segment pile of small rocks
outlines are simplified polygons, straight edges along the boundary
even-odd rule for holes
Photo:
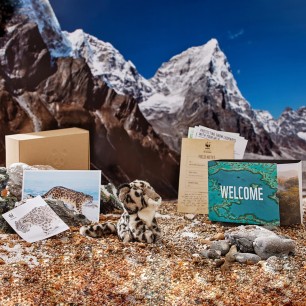
[[[207,241],[208,247],[200,253],[202,257],[215,260],[217,266],[221,266],[221,269],[226,269],[230,262],[236,262],[234,261],[244,264],[255,264],[262,260],[265,260],[273,256],[282,257],[295,254],[295,241],[289,238],[281,236],[266,228],[254,225],[248,225],[244,226],[242,225],[228,230],[222,235],[220,235],[221,240],[211,241]]]

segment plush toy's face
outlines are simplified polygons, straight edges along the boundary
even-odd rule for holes
[[[136,213],[141,210],[147,207],[152,207],[155,211],[161,203],[161,198],[150,185],[148,182],[136,180],[128,184],[121,185],[118,189],[118,195],[119,199],[123,204],[126,210],[131,214]]]

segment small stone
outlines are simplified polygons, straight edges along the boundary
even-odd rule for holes
[[[250,264],[257,264],[261,259],[258,255],[251,253],[236,253],[234,256],[237,262],[241,263]]]
[[[269,236],[267,237],[259,237],[255,239],[254,244],[254,249],[255,253],[263,259],[267,259],[272,256],[286,256],[290,254],[294,254],[295,250],[295,242],[291,239],[284,238],[277,236]]]
[[[1,258],[0,259],[0,265],[3,265],[7,263]]]
[[[185,214],[184,218],[185,216],[185,219],[192,220],[194,219],[196,215],[192,214]]]
[[[249,240],[250,239],[244,238],[243,237],[236,240],[236,244],[240,252],[245,253],[254,253],[253,241]]]
[[[233,256],[237,253],[237,249],[236,245],[232,245],[229,251],[225,256],[225,260],[229,262],[235,262],[236,260],[235,256]]]
[[[210,249],[213,250],[220,251],[222,256],[226,255],[229,251],[230,250],[230,246],[228,242],[225,240],[220,240],[218,241],[213,241],[210,246]]]
[[[221,254],[219,254],[221,253],[215,250],[213,250],[207,249],[209,250],[204,250],[200,252],[200,255],[206,258],[211,259],[219,259]]]
[[[9,179],[9,175],[6,173],[0,173],[0,190],[4,189],[6,186]],[[0,169],[4,169],[6,168],[2,168]]]
[[[218,233],[211,238],[212,241],[219,240],[224,240],[225,238],[224,233]]]
[[[226,259],[216,259],[214,262],[216,267],[220,267],[224,264],[225,260]]]

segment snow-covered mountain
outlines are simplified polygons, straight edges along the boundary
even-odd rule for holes
[[[22,18],[27,18],[27,21],[36,23],[38,27],[42,37],[48,48],[50,52],[53,57],[65,57],[70,55],[71,51],[71,43],[67,40],[66,36],[62,33],[60,25],[48,0],[20,0],[20,4],[19,13]]]
[[[138,101],[142,101],[152,94],[153,94],[154,90],[150,82],[141,76],[134,65],[131,61],[126,61],[119,51],[113,47],[110,43],[102,41],[86,33],[79,29],[73,32],[74,33],[63,32],[63,34],[71,44],[72,50],[70,55],[76,58],[80,57],[85,59],[90,68],[93,75],[99,77],[118,93],[121,94],[133,96]]]
[[[274,142],[278,143],[282,150],[284,157],[292,157],[300,159],[305,159],[306,153],[306,107],[302,107],[297,110],[296,111],[288,107],[284,111],[278,119],[274,120],[271,115],[267,112],[261,111],[257,111],[257,120],[261,120],[265,128],[270,134]]]
[[[85,60],[91,71],[92,75],[104,82],[117,93],[131,96],[138,101],[142,112],[157,132],[173,149],[179,152],[181,137],[186,135],[188,127],[198,124],[202,124],[215,129],[239,132],[249,140],[248,152],[270,156],[285,157],[305,157],[306,147],[306,138],[305,107],[298,110],[285,110],[278,120],[274,119],[268,111],[258,111],[253,109],[240,92],[225,55],[219,47],[217,40],[213,39],[203,46],[193,47],[172,58],[161,66],[152,79],[147,80],[140,75],[131,61],[127,61],[110,43],[104,42],[80,30],[71,33],[63,32],[48,0],[21,0],[21,11],[23,16],[27,16],[29,21],[37,23],[41,35],[53,58],[66,57],[80,58]]]
[[[141,76],[138,72],[134,64],[130,61],[126,61],[117,49],[108,42],[104,42],[91,35],[85,33],[80,28],[72,33],[62,31],[58,21],[48,0],[21,0],[21,6],[19,11],[22,16],[27,16],[28,20],[37,24],[43,39],[54,58],[65,57],[84,58],[89,66],[93,75],[102,79],[109,87],[113,89],[119,94],[128,95],[133,97],[138,101],[142,101],[155,92],[150,82]]]
[[[244,98],[239,90],[226,57],[220,48],[216,39],[212,39],[203,46],[193,47],[173,57],[159,69],[151,81],[156,91],[149,99],[140,104],[141,110],[149,121],[165,140],[174,150],[179,151],[181,138],[186,136],[188,127],[200,124],[221,130],[239,132],[249,140],[248,150],[260,154],[273,155],[273,151],[279,151],[261,122],[257,120],[258,115]]]

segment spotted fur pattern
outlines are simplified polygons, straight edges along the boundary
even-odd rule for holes
[[[43,198],[59,200],[63,201],[66,206],[68,206],[68,208],[72,208],[76,213],[81,214],[82,214],[82,209],[83,205],[93,205],[93,197],[90,195],[80,192],[64,187],[60,186],[56,186],[51,189],[43,195],[42,196]]]
[[[83,235],[93,237],[100,237],[109,233],[117,233],[120,240],[124,242],[136,241],[140,242],[151,243],[155,242],[159,238],[161,233],[156,220],[155,215],[156,211],[161,203],[161,198],[147,182],[139,180],[136,180],[128,184],[121,185],[118,189],[118,197],[123,205],[124,211],[116,225],[109,222],[101,224],[81,227],[80,232]]]
[[[22,232],[24,233],[29,232],[32,226],[35,225],[41,227],[44,232],[44,233],[48,234],[50,231],[54,229],[53,222],[55,219],[54,213],[55,214],[49,206],[45,206],[41,207],[36,207],[33,209],[28,213],[17,221],[15,221],[15,225],[17,230]]]

